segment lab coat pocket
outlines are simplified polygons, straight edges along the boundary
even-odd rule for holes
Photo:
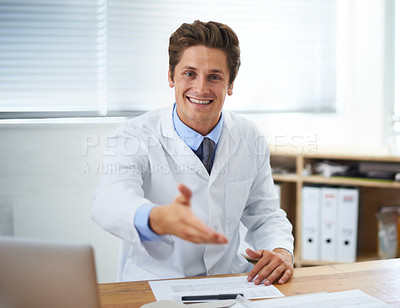
[[[253,180],[251,179],[235,182],[227,183],[225,191],[225,235],[230,238],[235,230],[239,230],[239,222],[248,199],[250,190]]]

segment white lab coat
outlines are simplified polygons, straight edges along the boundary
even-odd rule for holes
[[[253,267],[241,255],[238,249],[240,243],[239,234],[239,222],[242,221],[249,231],[245,239],[257,249],[271,250],[280,247],[293,251],[292,227],[283,210],[279,209],[278,199],[273,183],[266,140],[253,123],[241,116],[224,111],[224,122],[210,176],[199,159],[177,134],[172,125],[172,106],[147,113],[124,123],[108,141],[107,156],[103,167],[109,171],[101,176],[92,207],[92,217],[102,228],[130,244],[121,276],[123,281],[184,277],[212,274],[221,274],[247,272]],[[170,235],[164,236],[162,241],[141,241],[133,222],[136,209],[142,205],[150,203],[161,205],[170,203],[178,196],[177,183],[185,183],[193,192],[191,203],[192,212],[205,223],[228,238],[229,244],[195,244]]]

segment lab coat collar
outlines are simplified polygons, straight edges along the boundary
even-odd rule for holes
[[[174,161],[175,163],[174,170],[182,170],[182,172],[188,171],[189,172],[196,173],[200,176],[205,180],[208,181],[209,175],[207,171],[202,163],[190,147],[181,139],[177,133],[174,128],[172,117],[173,105],[172,105],[160,110],[161,114],[161,132],[162,138],[160,138],[160,143],[161,141],[163,147]]]
[[[211,178],[210,185],[215,178],[215,177],[221,173],[228,173],[228,167],[227,163],[230,156],[235,155],[236,152],[240,143],[241,134],[239,126],[234,122],[229,112],[224,111],[224,121],[219,143],[217,147],[215,157],[211,174]]]
[[[216,151],[215,158],[211,174],[209,174],[201,162],[192,150],[178,135],[174,128],[172,119],[173,105],[161,109],[161,133],[163,138],[161,138],[164,147],[168,153],[174,160],[177,166],[187,166],[192,171],[198,174],[207,181],[210,180],[210,185],[220,172],[227,172],[226,168],[226,164],[230,155],[234,155],[236,153],[239,143],[241,134],[238,125],[235,124],[229,112],[224,111],[224,120],[221,134]]]

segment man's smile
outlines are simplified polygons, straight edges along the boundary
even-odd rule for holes
[[[191,102],[196,104],[207,105],[211,103],[213,101],[211,100],[198,99],[187,96],[187,99]]]

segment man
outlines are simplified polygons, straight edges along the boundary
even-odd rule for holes
[[[226,95],[232,95],[234,81],[240,65],[240,54],[238,38],[228,26],[218,23],[196,21],[192,24],[183,24],[170,36],[168,78],[170,87],[175,89],[176,104],[143,115],[127,122],[118,129],[110,144],[116,146],[116,155],[109,157],[107,163],[119,165],[119,173],[102,175],[92,209],[92,217],[101,227],[120,238],[126,243],[128,248],[124,260],[121,280],[137,280],[248,272],[248,280],[268,285],[276,280],[281,284],[286,282],[293,272],[293,246],[292,227],[279,205],[271,174],[267,144],[256,126],[241,116],[222,110]],[[258,251],[246,250],[250,258],[258,260],[254,267],[242,257],[238,250],[240,242],[239,233],[240,220],[248,229],[247,239]]]

